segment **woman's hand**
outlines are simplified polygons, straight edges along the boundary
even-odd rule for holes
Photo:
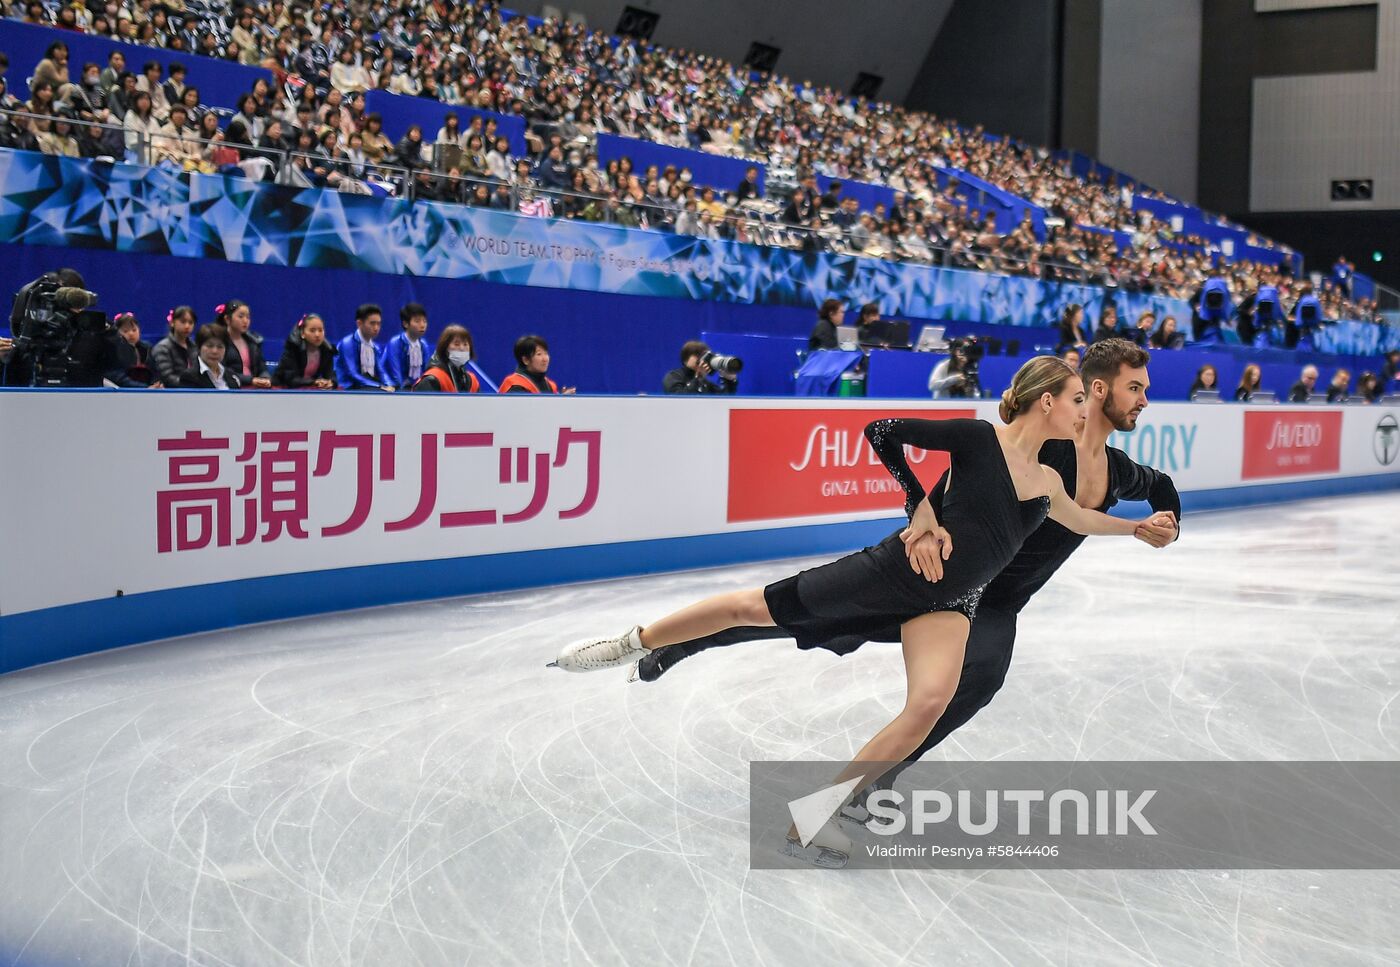
[[[908,527],[900,534],[912,569],[932,583],[941,579],[943,575],[943,563],[952,554],[952,539],[947,530],[939,523],[931,506],[926,499],[919,503]]]
[[[906,544],[906,550],[912,569],[933,584],[943,577],[943,563],[951,553],[951,540],[943,528],[938,527],[934,533],[925,534]]]
[[[266,377],[256,377],[251,380],[251,385],[256,388],[270,388],[272,384],[270,379]]]

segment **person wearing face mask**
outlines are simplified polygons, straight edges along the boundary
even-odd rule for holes
[[[273,384],[280,387],[310,389],[335,389],[334,364],[336,348],[327,342],[324,321],[318,314],[309,313],[300,319],[286,339],[283,352],[273,377]]]
[[[470,331],[462,326],[453,324],[444,328],[437,343],[436,351],[423,375],[413,387],[413,392],[480,393],[480,380],[467,368],[473,356],[473,340]]]

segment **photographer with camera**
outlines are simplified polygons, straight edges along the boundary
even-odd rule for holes
[[[977,398],[982,395],[978,373],[979,362],[985,350],[976,337],[968,336],[953,340],[950,347],[951,355],[934,368],[929,379],[929,389],[933,399],[962,398]]]
[[[73,387],[97,387],[102,385],[113,330],[103,313],[90,308],[98,299],[97,294],[86,290],[83,278],[76,270],[65,268],[45,275],[23,287],[15,296],[10,321],[13,339],[4,368],[3,384],[13,386]]]
[[[742,367],[742,361],[735,357],[716,354],[702,341],[688,341],[681,346],[680,355],[682,365],[668,372],[663,379],[664,394],[673,395],[734,394],[737,390],[738,374]],[[707,379],[712,373],[718,373],[721,378],[719,384]]]

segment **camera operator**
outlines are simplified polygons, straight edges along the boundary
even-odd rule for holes
[[[933,399],[962,398],[976,398],[982,395],[978,375],[978,363],[982,354],[982,348],[974,338],[961,338],[953,341],[950,356],[934,368],[929,379],[929,389]]]
[[[76,270],[65,268],[44,275],[20,289],[14,300],[10,321],[13,343],[4,367],[4,384],[14,386],[97,387],[102,385],[113,330],[102,313],[88,308],[97,302],[97,295],[86,290],[83,278]]]
[[[680,354],[682,365],[668,372],[663,379],[664,394],[673,395],[733,394],[737,391],[738,372],[742,365],[736,357],[719,356],[711,351],[707,344],[699,341],[688,341],[681,347]],[[718,384],[706,377],[717,371],[721,378]]]

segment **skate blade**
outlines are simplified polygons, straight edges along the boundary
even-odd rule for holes
[[[812,866],[827,869],[840,869],[845,867],[849,860],[848,854],[840,851],[815,845],[804,847],[798,841],[786,840],[779,853],[797,859]]]
[[[640,659],[632,664],[627,681],[629,684],[634,683],[640,680]]]
[[[855,831],[864,832],[867,828],[867,824],[871,818],[869,812],[860,808],[853,808],[848,806],[839,811],[836,816],[837,821],[848,833]]]
[[[560,667],[556,661],[551,661],[546,664],[545,668],[556,668]]]

